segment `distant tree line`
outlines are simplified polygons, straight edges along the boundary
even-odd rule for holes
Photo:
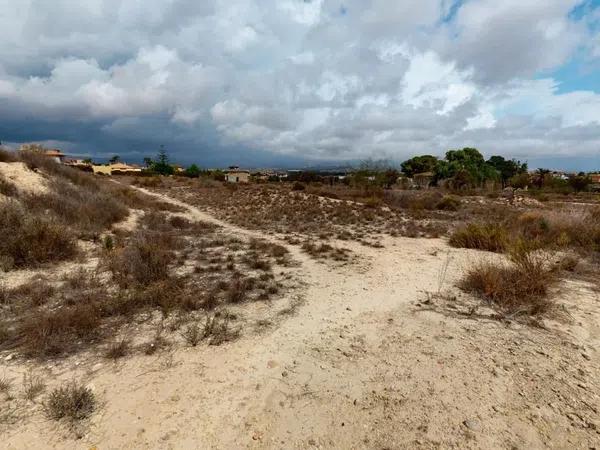
[[[493,156],[486,161],[482,154],[476,148],[464,148],[460,150],[451,150],[447,152],[443,160],[431,155],[417,156],[405,161],[401,165],[402,171],[406,176],[411,178],[418,174],[427,173],[431,174],[433,184],[438,184],[444,179],[452,187],[458,189],[468,187],[479,187],[490,181],[499,181],[505,188],[513,178],[521,174],[526,174],[528,169],[527,164],[514,159],[506,159],[501,156]]]

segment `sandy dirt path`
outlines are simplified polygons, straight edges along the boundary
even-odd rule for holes
[[[463,306],[462,299],[429,299],[428,293],[450,290],[466,264],[482,256],[479,252],[451,249],[440,239],[384,238],[382,250],[346,243],[359,258],[356,263],[339,266],[314,261],[294,246],[287,246],[300,264],[297,275],[306,285],[296,293],[301,305],[275,327],[258,334],[245,334],[240,340],[217,347],[180,348],[165,358],[134,356],[117,365],[101,363],[78,370],[87,375],[104,404],[78,441],[73,440],[72,433],[46,421],[30,421],[8,432],[4,441],[8,448],[30,448],[40,443],[59,448],[131,449],[278,448],[588,448],[600,445],[598,334],[599,312],[597,296],[583,283],[570,283],[568,299],[572,318],[567,322],[551,323],[549,331],[493,320],[478,309]],[[189,217],[222,225],[228,232],[277,241],[277,237],[229,225],[194,207],[165,196],[144,191],[189,209]],[[52,370],[57,377],[73,376],[73,369],[59,365]]]

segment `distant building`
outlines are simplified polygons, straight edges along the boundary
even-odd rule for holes
[[[236,183],[248,183],[250,180],[250,172],[246,170],[242,170],[235,166],[230,166],[228,170],[225,173],[225,178],[227,182]]]
[[[43,155],[51,159],[60,164],[64,162],[65,158],[65,154],[59,149],[45,149],[42,145],[33,143],[31,144],[22,144],[19,149],[19,151],[24,152],[35,152]]]
[[[116,164],[102,165],[92,165],[92,170],[94,174],[112,175],[123,174],[136,174],[142,172],[142,168],[137,165],[131,165],[124,163],[114,163]]]
[[[422,172],[424,173],[420,173],[414,174],[413,179],[413,183],[420,189],[427,189],[430,185],[433,180],[434,176],[435,175],[431,172]]]

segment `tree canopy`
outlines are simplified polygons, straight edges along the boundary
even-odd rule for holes
[[[423,155],[419,156],[416,156],[408,160],[403,162],[401,165],[402,172],[408,177],[412,178],[415,174],[420,173],[431,172],[435,172],[438,164],[438,158],[434,156],[430,155]]]
[[[486,161],[480,151],[475,148],[465,147],[465,148],[447,151],[443,159],[427,154],[413,157],[401,163],[402,171],[406,176],[411,177],[419,173],[428,172],[433,173],[433,182],[437,183],[441,180],[447,180],[455,188],[479,186],[490,180],[500,180],[504,188],[516,175],[527,173],[527,164],[514,159],[508,160],[501,156],[493,156]]]

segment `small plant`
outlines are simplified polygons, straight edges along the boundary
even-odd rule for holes
[[[239,335],[238,331],[231,330],[229,324],[231,316],[226,313],[222,315],[207,316],[203,330],[202,337],[208,340],[209,345],[219,345],[225,342],[236,339]]]
[[[151,341],[143,345],[143,350],[146,355],[152,355],[157,351],[166,347],[169,345],[169,342],[164,338],[163,333],[164,328],[162,322],[157,325],[157,326],[153,337]]]
[[[193,347],[197,346],[199,342],[203,339],[203,332],[200,327],[196,322],[192,324],[188,325],[185,329],[181,334],[187,344]]]
[[[470,223],[466,227],[458,229],[450,236],[449,243],[451,246],[461,248],[469,248],[489,251],[494,252],[502,252],[507,248],[508,236],[507,230],[501,225],[492,223],[486,224],[480,224]]]
[[[32,401],[45,390],[46,385],[41,377],[35,374],[31,371],[24,374],[23,379],[23,384],[24,396],[27,400]]]
[[[0,379],[0,392],[3,393],[8,394],[10,391],[12,387],[12,380],[3,375]]]
[[[247,298],[247,294],[251,287],[250,282],[246,279],[239,277],[234,277],[231,281],[228,289],[226,293],[226,298],[229,303],[241,303]]]
[[[114,246],[114,241],[112,236],[110,235],[106,235],[104,238],[103,242],[103,246],[105,250],[109,251],[113,250]]]
[[[304,191],[306,188],[307,187],[303,184],[299,182],[295,182],[292,187],[292,191]]]
[[[55,389],[49,394],[45,405],[45,409],[48,417],[54,420],[59,420],[64,419],[72,421],[78,421],[89,417],[94,411],[97,403],[94,394],[92,390],[74,381],[69,383]]]
[[[506,313],[513,315],[539,315],[547,312],[552,308],[553,303],[549,296],[551,288],[558,282],[557,275],[544,256],[533,251],[520,240],[510,251],[508,264],[485,262],[477,264],[467,272],[459,283],[459,287],[465,291],[474,293]]]
[[[129,353],[130,349],[130,342],[126,337],[121,339],[113,342],[109,344],[105,354],[106,358],[115,360],[121,358],[125,356]]]

